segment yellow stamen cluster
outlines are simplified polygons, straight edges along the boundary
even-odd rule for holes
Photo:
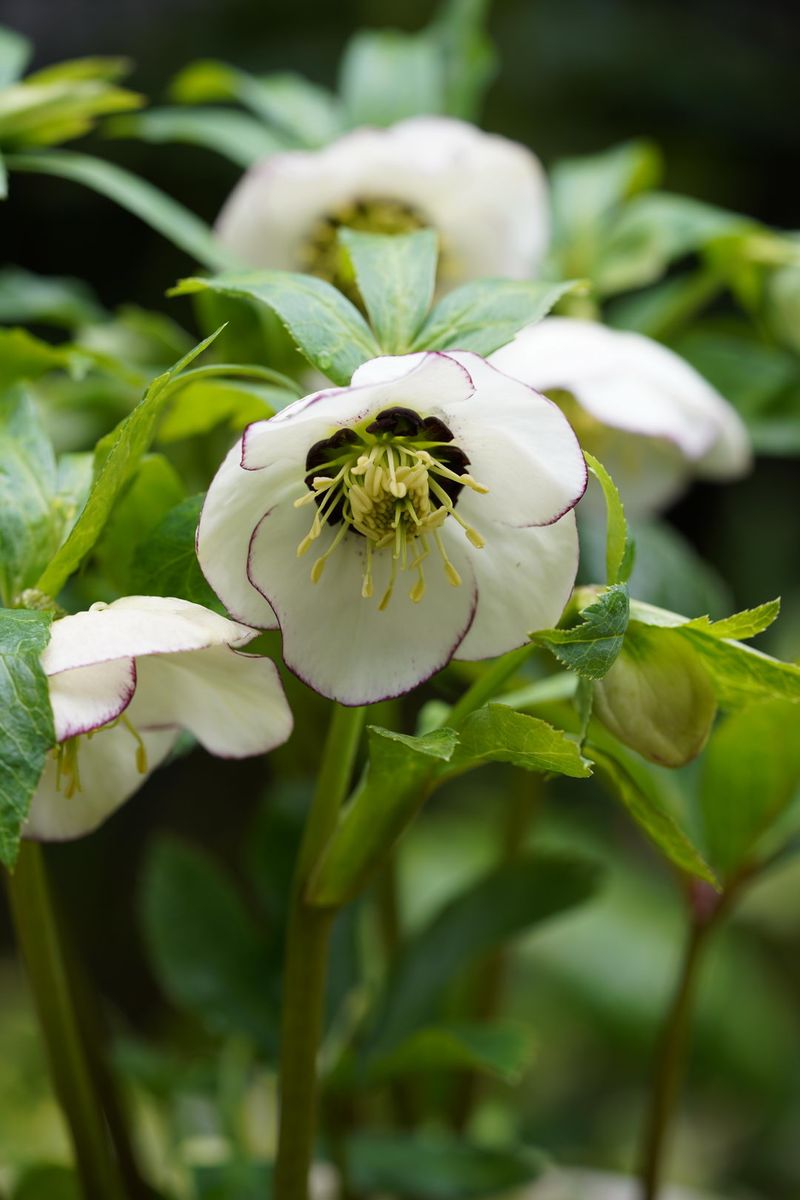
[[[363,599],[373,596],[373,556],[380,551],[391,554],[391,576],[378,608],[385,610],[391,598],[399,571],[411,570],[417,576],[408,593],[411,600],[418,603],[426,592],[423,564],[435,546],[450,584],[458,587],[462,581],[447,553],[439,530],[449,516],[461,525],[473,546],[482,549],[484,542],[480,534],[463,520],[442,482],[448,480],[483,494],[488,490],[467,473],[456,473],[434,453],[436,445],[422,446],[410,439],[390,437],[369,438],[369,434],[356,445],[348,446],[308,481],[311,489],[294,503],[297,508],[316,501],[317,507],[309,532],[297,547],[298,557],[306,554],[328,523],[340,526],[330,546],[313,564],[310,577],[315,584],[321,577],[327,561],[350,531],[364,536],[366,552],[361,591]]]
[[[128,730],[135,742],[135,759],[138,772],[142,775],[146,774],[148,769],[147,749],[140,734],[124,714],[111,722],[96,729],[69,738],[57,745],[52,752],[56,762],[56,789],[69,799],[82,790],[79,766],[79,751],[82,738],[90,739],[100,732],[112,729],[121,724]]]

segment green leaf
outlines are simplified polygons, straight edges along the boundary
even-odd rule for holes
[[[496,72],[497,55],[485,30],[488,6],[487,0],[445,0],[428,29],[428,34],[437,44],[442,56],[444,76],[445,113],[466,120],[477,121],[484,93]]]
[[[40,662],[40,657],[49,640],[53,614],[4,608],[0,613],[0,711],[4,713],[0,728],[0,862],[11,868],[17,857],[21,832],[33,796],[44,768],[46,756],[56,741],[47,680]]]
[[[782,415],[779,401],[788,388],[797,384],[800,375],[796,356],[788,351],[757,339],[754,330],[746,327],[740,331],[718,331],[714,327],[695,326],[672,342],[672,348],[694,366],[724,396],[732,403],[747,421],[760,417],[768,421],[773,414]]]
[[[418,1030],[389,1053],[370,1062],[369,1078],[377,1082],[388,1079],[443,1070],[475,1070],[491,1075],[509,1084],[518,1083],[533,1058],[534,1040],[530,1032],[524,1025],[510,1022],[496,1022],[486,1025],[446,1024]]]
[[[661,174],[661,156],[656,146],[644,139],[621,144],[599,154],[562,160],[555,165],[551,173],[554,255],[562,270],[570,274],[591,275],[611,217],[626,200],[637,192],[654,186]]]
[[[425,114],[436,114],[444,112],[444,79],[443,64],[434,42],[423,34],[408,34],[393,30],[375,31],[362,30],[356,33],[344,49],[340,76],[340,88],[346,121],[352,127],[367,125],[388,126],[409,117]]]
[[[182,143],[199,146],[220,153],[242,168],[246,168],[276,152],[285,148],[286,143],[249,115],[229,109],[207,107],[195,109],[168,107],[111,119],[104,124],[103,131],[108,137],[137,138],[150,143]]]
[[[607,521],[606,584],[611,585],[628,582],[634,564],[634,545],[629,535],[628,527],[620,494],[611,476],[599,461],[591,454],[583,452],[590,471],[598,481],[602,489],[606,507]]]
[[[536,322],[545,316],[559,299],[577,286],[576,281],[552,283],[505,280],[497,279],[470,282],[447,294],[435,307],[415,339],[412,349],[455,349],[470,350],[485,356],[509,342],[523,326]]]
[[[227,274],[208,279],[192,278],[181,280],[170,294],[183,295],[208,290],[226,295],[254,300],[274,310],[307,360],[340,386],[348,385],[358,366],[381,353],[375,338],[360,313],[336,288],[317,278],[284,271],[260,271],[256,272]]]
[[[277,984],[274,967],[258,926],[225,873],[206,853],[164,836],[157,841],[145,864],[140,906],[142,931],[151,964],[164,993],[178,1006],[191,1011],[215,1033],[245,1033],[271,1052],[274,1048],[277,1029]]]
[[[220,604],[204,577],[198,563],[195,550],[195,534],[205,495],[197,495],[187,498],[171,510],[151,531],[149,537],[138,545],[133,556],[130,580],[131,591],[136,594],[179,597],[220,611]]]
[[[104,319],[105,312],[86,283],[77,279],[40,276],[18,267],[7,267],[0,270],[0,321],[10,324],[37,323],[72,329],[77,326]]]
[[[330,92],[293,73],[281,73],[263,77],[257,77],[214,60],[201,60],[184,68],[170,86],[172,97],[180,103],[196,104],[211,101],[237,100],[262,119],[298,144],[313,147],[323,145],[338,135],[342,128],[338,101]]]
[[[41,591],[54,597],[96,543],[122,490],[131,478],[152,441],[160,415],[175,383],[184,369],[213,342],[216,335],[212,334],[192,350],[150,385],[140,403],[98,446],[95,480],[85,506],[69,535],[35,586]]]
[[[696,252],[715,240],[755,228],[753,221],[685,196],[654,192],[637,198],[624,207],[608,232],[599,251],[592,277],[599,291],[606,295],[649,284],[662,276],[673,261],[691,252]]]
[[[532,1182],[544,1172],[547,1164],[542,1155],[526,1147],[510,1146],[502,1148],[483,1147],[440,1133],[389,1133],[363,1132],[349,1139],[346,1145],[347,1159],[354,1187],[365,1195],[388,1194],[420,1200],[472,1200],[479,1197],[497,1197]]]
[[[238,433],[248,424],[254,421],[271,417],[278,409],[298,398],[295,393],[250,381],[211,377],[195,379],[185,385],[176,396],[158,430],[158,441],[164,444],[207,433],[223,423],[232,431]]]
[[[435,1016],[445,990],[462,971],[498,945],[554,915],[566,911],[593,896],[601,878],[597,863],[565,855],[540,853],[524,856],[495,868],[448,902],[423,929],[410,939],[395,960],[365,1044],[365,1056],[370,1058],[388,1053],[415,1031],[429,1024]]]
[[[197,261],[212,269],[221,269],[232,266],[231,255],[215,238],[209,227],[191,212],[152,185],[114,164],[86,155],[65,151],[44,151],[40,153],[16,154],[7,158],[9,169],[50,175],[80,183],[112,200],[135,215]]]
[[[125,89],[112,86],[99,75],[74,73],[70,78],[68,71],[59,76],[55,67],[47,71],[29,76],[25,81],[0,90],[0,143],[7,149],[22,149],[51,145],[81,136],[91,130],[99,116],[138,107],[144,102],[142,97]],[[74,64],[61,64],[64,68]]]
[[[23,73],[33,53],[33,46],[29,39],[16,31],[0,25],[0,87],[4,87],[15,82]]]
[[[4,157],[0,150],[0,200],[8,198],[8,175]]]
[[[19,387],[0,395],[0,602],[10,606],[25,588],[32,586],[58,546],[61,536],[62,524],[55,506],[57,487],[56,464],[52,446],[36,410],[26,391]]]
[[[17,1183],[13,1195],[13,1200],[82,1200],[82,1190],[78,1177],[72,1170],[61,1166],[38,1165],[27,1169]]]
[[[532,640],[550,650],[562,665],[588,679],[600,679],[608,672],[621,651],[630,615],[630,604],[626,584],[616,584],[602,591],[595,601],[580,611],[580,623],[568,629],[554,629],[533,633]]]
[[[800,739],[796,736],[800,723],[800,708],[795,704],[779,700],[752,705],[726,718],[714,732],[704,755],[699,794],[705,841],[712,861],[726,877],[759,854],[759,844],[764,835],[782,815],[800,788]]]
[[[700,617],[687,622],[685,628],[705,631],[718,638],[731,639],[749,639],[768,629],[780,614],[781,600],[777,598],[751,609],[742,611],[726,618],[710,622],[709,617]]]
[[[134,556],[138,546],[148,543],[150,535],[167,513],[185,497],[185,489],[174,467],[162,454],[150,454],[141,460],[135,474],[115,505],[94,550],[94,555],[102,572],[115,588],[124,593],[131,590],[131,573]]]
[[[437,234],[432,230],[421,230],[403,235],[379,235],[341,228],[338,235],[348,254],[354,269],[356,281],[381,351],[386,354],[402,354],[409,349],[431,305],[435,283],[437,259]]]
[[[432,786],[437,765],[449,760],[456,746],[457,736],[451,729],[438,730],[420,737],[412,737],[371,725],[368,730],[369,764],[362,779],[310,881],[307,895],[309,903],[319,906],[338,905],[357,894],[366,878],[422,806]]]
[[[90,357],[73,346],[54,346],[21,329],[0,329],[0,391],[23,379],[34,379],[53,370],[65,370],[78,377],[89,367]]]
[[[585,778],[591,774],[590,765],[581,757],[579,744],[562,730],[556,729],[542,720],[517,712],[501,703],[487,705],[469,716],[459,731],[459,742],[443,774],[448,777],[491,762],[506,762],[525,770],[561,774],[576,778]]]
[[[604,738],[602,751],[593,740],[586,747],[586,753],[590,756],[615,799],[620,801],[630,816],[646,836],[667,859],[680,870],[718,887],[716,876],[679,822],[666,797],[660,792],[655,775],[628,755],[608,738]]]

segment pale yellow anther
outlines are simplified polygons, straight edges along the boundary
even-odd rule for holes
[[[409,593],[409,598],[415,603],[419,603],[423,597],[425,592],[425,582],[421,572],[417,581],[411,589]]]
[[[445,573],[452,586],[457,587],[461,585],[462,581],[461,577],[458,572],[449,559],[446,559],[444,565]]]
[[[465,526],[466,535],[471,544],[478,549],[484,548],[485,544],[485,540],[478,531],[471,527]]]
[[[313,564],[310,574],[311,581],[317,584],[323,573],[326,561],[326,556],[321,556]]]
[[[308,551],[313,543],[316,539],[316,535],[309,533],[298,545],[296,553],[298,558],[304,556]]]

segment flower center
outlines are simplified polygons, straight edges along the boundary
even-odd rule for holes
[[[148,768],[147,751],[140,734],[123,713],[113,721],[87,733],[74,736],[58,744],[52,751],[56,762],[56,789],[69,799],[82,790],[79,765],[79,752],[83,739],[91,739],[95,734],[112,729],[121,723],[128,731],[134,740],[134,750],[137,769],[142,776],[147,773]]]
[[[392,555],[391,578],[378,607],[383,611],[389,602],[399,571],[411,570],[416,575],[408,597],[418,603],[425,591],[423,564],[435,546],[450,584],[458,587],[462,580],[447,554],[439,531],[449,516],[462,526],[474,547],[483,548],[483,537],[456,512],[457,499],[465,486],[480,494],[488,490],[465,471],[470,462],[463,450],[454,445],[451,430],[437,417],[423,417],[409,408],[391,407],[356,428],[344,427],[311,447],[306,457],[306,493],[295,502],[296,508],[314,502],[317,507],[309,532],[297,547],[298,556],[305,555],[327,525],[339,528],[329,548],[312,564],[311,579],[315,584],[321,578],[326,562],[350,532],[363,538],[367,547],[361,594],[365,599],[373,596],[373,556],[380,552]]]
[[[300,266],[304,272],[315,275],[331,283],[344,293],[357,305],[361,306],[361,299],[350,260],[344,248],[338,241],[337,232],[341,227],[379,234],[402,234],[425,228],[428,224],[419,213],[410,206],[391,199],[373,199],[352,202],[319,219],[310,231],[302,251]]]

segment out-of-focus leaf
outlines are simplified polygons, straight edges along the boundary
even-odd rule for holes
[[[39,276],[22,268],[8,266],[0,271],[0,321],[10,324],[34,323],[52,325],[69,329],[105,318],[104,311],[87,284],[78,279]]]
[[[33,46],[29,39],[16,31],[0,25],[0,87],[4,87],[15,82],[23,73],[33,53]]]
[[[91,359],[72,346],[55,346],[35,337],[22,328],[0,329],[0,391],[23,379],[34,379],[53,370],[67,371],[77,378],[88,369]]]
[[[578,285],[576,280],[557,282],[530,282],[497,279],[470,282],[447,294],[434,308],[414,341],[413,349],[455,349],[470,350],[485,356],[509,342],[522,327],[541,320],[559,299]]]
[[[672,347],[691,364],[738,409],[745,419],[763,414],[767,416],[785,389],[793,383],[800,384],[800,370],[796,359],[790,352],[756,339],[748,328],[734,333],[700,326],[692,329],[673,341]]]
[[[490,762],[506,762],[522,769],[544,773],[557,773],[576,778],[588,777],[591,773],[590,765],[582,758],[579,746],[573,738],[543,721],[516,711],[501,703],[487,705],[470,715],[459,730],[459,742],[449,762],[441,769],[444,776],[456,775]]]
[[[227,295],[244,297],[268,306],[275,311],[307,360],[340,386],[349,384],[354,372],[363,362],[380,355],[380,348],[360,312],[335,288],[320,279],[285,271],[260,271],[241,274],[226,274],[210,278],[190,278],[182,280],[171,293],[175,295],[192,294],[206,289]]]
[[[0,142],[6,149],[26,149],[52,145],[81,136],[92,128],[97,118],[106,114],[138,108],[144,102],[142,97],[125,89],[114,86],[109,82],[111,67],[104,71],[102,63],[118,63],[122,60],[97,60],[89,59],[63,64],[29,76],[22,82],[10,85],[0,91]]]
[[[373,31],[363,30],[356,33],[347,44],[343,55],[340,76],[340,91],[343,100],[345,120],[352,127],[367,125],[388,126],[400,120],[417,115],[443,113],[445,104],[443,62],[436,45],[426,34],[408,34],[393,30]]]
[[[693,320],[722,289],[723,281],[716,272],[701,266],[664,279],[650,287],[612,300],[605,308],[605,319],[612,327],[634,331],[660,340],[672,338],[681,331],[688,321]]]
[[[154,437],[156,426],[173,384],[185,368],[214,341],[213,335],[195,347],[169,370],[152,382],[140,404],[97,447],[96,473],[94,483],[84,508],[66,540],[37,583],[39,590],[55,596],[96,542],[121,491],[132,476]]]
[[[537,923],[581,903],[594,894],[601,876],[596,862],[558,854],[537,854],[526,856],[492,870],[451,901],[428,924],[408,941],[395,960],[363,1051],[368,1058],[386,1054],[416,1030],[431,1023],[444,990],[462,970],[492,948]]]
[[[180,107],[168,107],[112,119],[105,123],[104,132],[109,137],[135,138],[152,143],[182,143],[199,146],[218,152],[242,168],[246,168],[285,147],[285,143],[261,123],[249,115],[231,109],[206,107],[195,109]]]
[[[195,379],[185,385],[176,396],[159,428],[158,442],[164,444],[206,433],[223,423],[234,432],[239,432],[248,424],[254,421],[271,417],[279,409],[297,398],[294,393],[252,381],[210,377]]]
[[[194,343],[193,338],[166,314],[143,309],[133,305],[124,305],[118,309],[110,319],[81,328],[76,336],[76,345],[93,353],[119,361],[129,367],[153,370],[168,365],[188,352]]]
[[[645,835],[668,860],[680,870],[716,886],[718,882],[713,871],[678,820],[666,797],[660,793],[656,776],[640,765],[609,739],[604,739],[602,751],[593,742],[587,745],[586,751],[607,783],[612,794],[623,806]]]
[[[612,216],[624,202],[636,193],[654,186],[661,176],[661,156],[656,146],[644,139],[623,143],[597,155],[566,159],[556,163],[551,173],[552,207],[554,217],[553,252],[561,270],[568,274],[591,276]]]
[[[699,794],[705,840],[712,861],[723,875],[729,875],[758,853],[758,842],[785,810],[800,786],[800,705],[778,700],[752,705],[726,718],[712,736],[703,760]]]
[[[22,153],[7,156],[8,169],[54,176],[82,184],[112,200],[138,217],[194,259],[210,269],[222,269],[232,267],[231,255],[215,238],[211,230],[197,216],[149,183],[113,164],[90,156],[68,151],[44,151],[37,153]]]
[[[151,531],[149,536],[137,546],[132,559],[130,581],[131,591],[138,594],[180,597],[219,611],[222,607],[200,570],[195,551],[195,535],[204,496],[198,495],[187,498],[170,511]]]
[[[60,1166],[39,1165],[28,1169],[17,1183],[11,1200],[82,1200],[83,1192],[78,1178],[74,1172],[68,1168]]]
[[[57,486],[56,464],[52,446],[39,416],[27,392],[20,386],[0,395],[0,602],[10,606],[23,589],[32,586],[58,546],[61,535],[61,523],[54,508]]]
[[[272,1164],[250,1162],[237,1159],[232,1162],[212,1165],[191,1165],[191,1176],[195,1191],[196,1200],[274,1200],[272,1185]]]
[[[408,350],[428,311],[433,297],[437,260],[437,234],[431,230],[421,230],[404,235],[387,235],[373,234],[342,228],[339,232],[339,238],[351,260],[357,284],[382,353],[401,354]]]
[[[142,929],[151,964],[165,993],[177,1005],[196,1014],[214,1033],[247,1033],[269,1052],[274,1051],[278,1018],[277,980],[270,956],[257,925],[229,879],[207,854],[169,837],[159,838],[145,865],[140,901]]]
[[[524,1025],[508,1022],[495,1022],[487,1025],[445,1024],[419,1030],[387,1054],[371,1062],[369,1071],[370,1079],[377,1081],[408,1075],[445,1070],[473,1070],[487,1073],[508,1083],[517,1083],[532,1060],[535,1043],[530,1031]]]
[[[562,664],[587,679],[600,679],[608,672],[621,651],[630,613],[630,607],[627,585],[617,584],[603,590],[593,602],[581,610],[579,623],[567,629],[554,629],[538,632],[532,635],[534,641],[550,650]]]
[[[542,1154],[526,1147],[489,1148],[472,1144],[443,1134],[417,1134],[364,1132],[348,1140],[346,1153],[354,1185],[361,1193],[373,1195],[385,1193],[417,1200],[470,1200],[481,1197],[497,1197],[532,1182],[542,1174],[547,1164]]]
[[[445,0],[428,30],[428,34],[437,44],[443,59],[445,111],[452,116],[474,121],[478,119],[484,93],[495,73],[497,57],[490,39],[485,31],[488,6],[487,0]]]
[[[132,480],[116,504],[94,549],[94,553],[101,569],[114,586],[122,592],[131,591],[131,568],[137,548],[149,542],[150,535],[165,515],[184,499],[185,491],[179,475],[169,461],[163,455],[151,454],[142,459]]]
[[[420,737],[412,737],[373,726],[368,729],[369,764],[360,784],[310,881],[307,895],[310,903],[320,906],[338,905],[355,895],[366,877],[421,807],[432,785],[436,766],[451,759],[458,737],[451,729],[438,730]]]
[[[214,60],[202,60],[185,67],[174,80],[171,87],[172,97],[180,103],[193,104],[236,99],[252,112],[299,145],[319,147],[338,135],[342,127],[338,101],[330,92],[293,73],[281,73],[263,77],[257,77]]]
[[[609,230],[600,248],[592,277],[599,291],[606,295],[649,284],[662,276],[672,261],[692,252],[697,252],[715,240],[744,232],[754,227],[754,222],[741,216],[687,197],[658,192],[652,192],[635,198],[622,209]]]
[[[52,614],[15,609],[1,609],[0,614],[0,709],[4,714],[0,726],[0,862],[12,868],[17,856],[21,832],[31,800],[44,768],[46,755],[56,741],[46,677],[40,663],[40,656],[49,641]]]

